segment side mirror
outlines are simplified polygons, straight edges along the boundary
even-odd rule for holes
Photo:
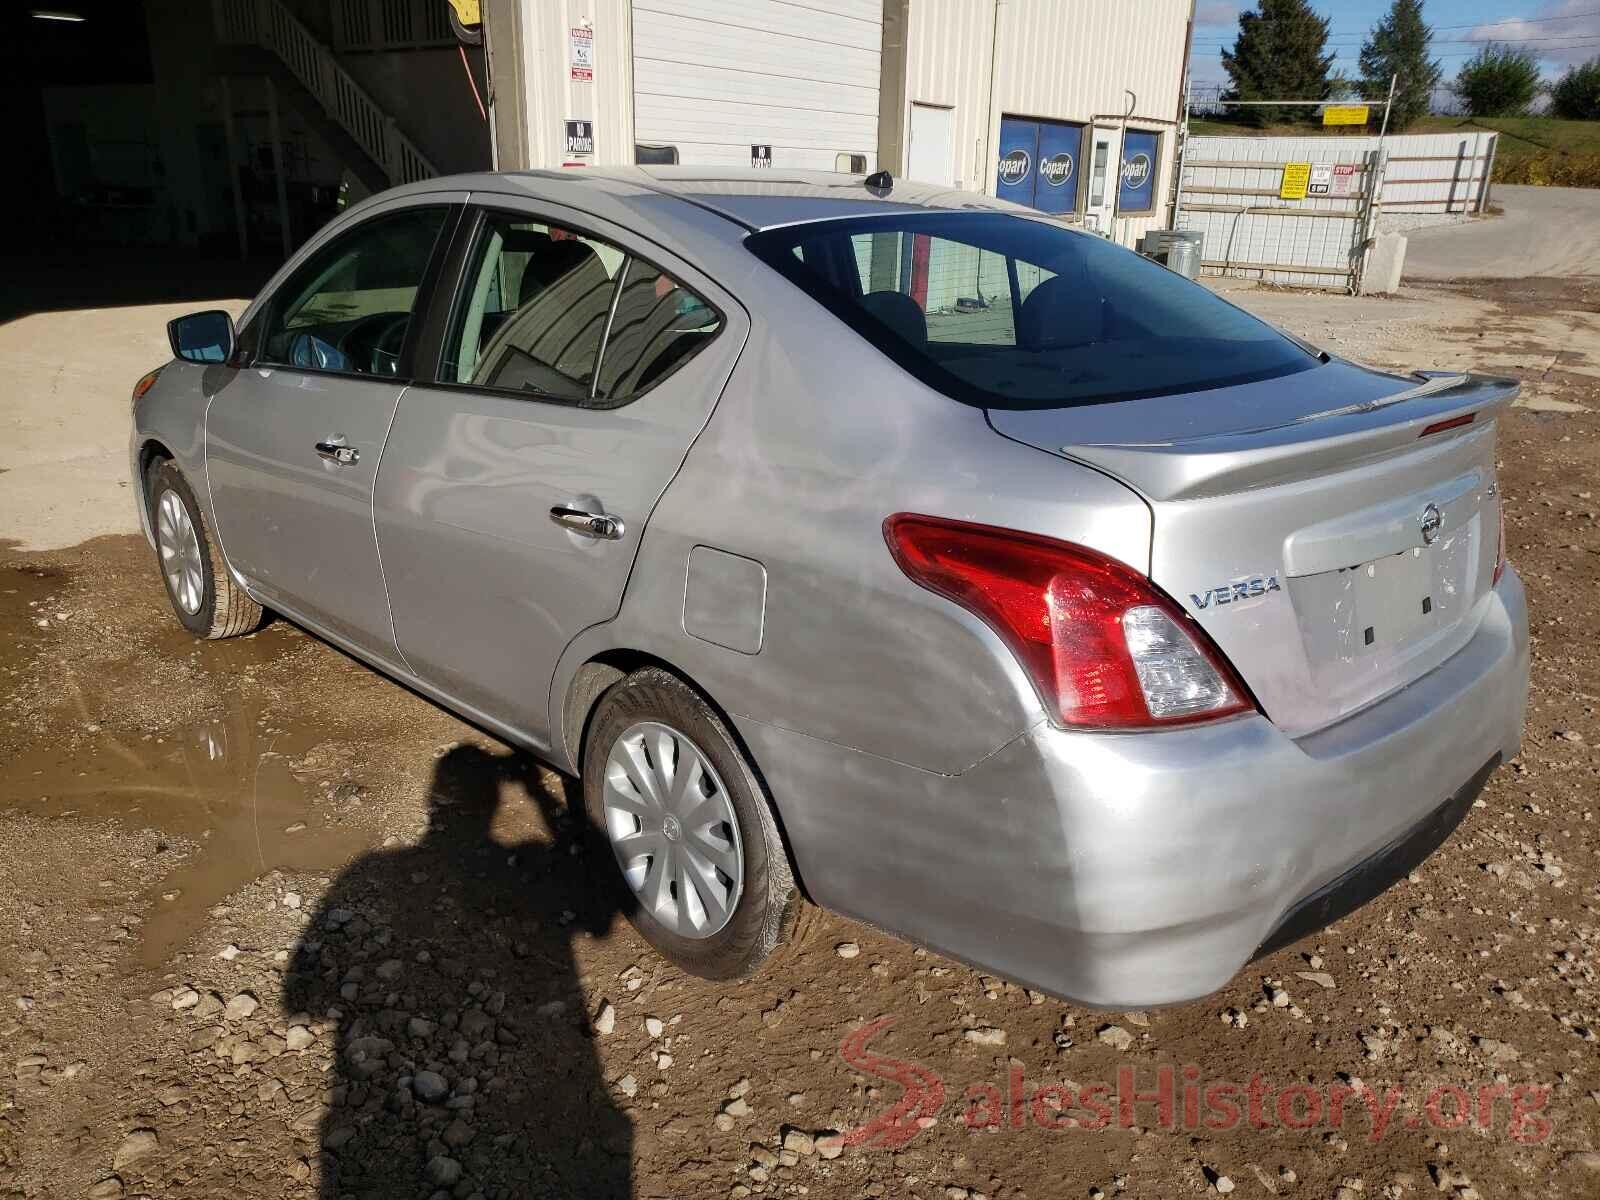
[[[224,310],[208,310],[179,317],[169,322],[167,326],[170,346],[176,358],[186,361],[201,364],[223,363],[231,360],[236,340],[232,317]]]

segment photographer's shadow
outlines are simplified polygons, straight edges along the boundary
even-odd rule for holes
[[[430,792],[430,826],[419,845],[364,854],[337,878],[299,943],[284,982],[284,1011],[336,1026],[337,1053],[320,1128],[322,1197],[554,1196],[617,1199],[631,1196],[631,1125],[609,1093],[591,1037],[572,941],[584,932],[602,936],[617,914],[614,891],[586,867],[583,805],[567,806],[545,790],[533,759],[461,746],[439,759]],[[504,803],[506,824],[526,826],[509,807],[533,801],[556,838],[496,840],[490,831]]]

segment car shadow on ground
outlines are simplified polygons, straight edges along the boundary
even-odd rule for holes
[[[602,1075],[579,980],[575,941],[608,933],[618,912],[614,892],[586,866],[587,826],[582,811],[545,788],[538,765],[526,756],[458,746],[438,760],[428,797],[430,825],[417,845],[366,854],[338,875],[305,931],[285,978],[283,1003],[291,1021],[326,1022],[338,1045],[320,1128],[322,1197],[495,1196],[628,1197],[631,1193],[631,1128]],[[494,827],[529,825],[511,806],[535,804],[555,838],[502,840]]]

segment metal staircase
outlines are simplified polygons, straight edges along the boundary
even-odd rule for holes
[[[270,52],[385,175],[390,186],[436,177],[439,172],[378,104],[362,88],[328,48],[279,0],[213,0],[217,40],[224,45],[260,47]]]

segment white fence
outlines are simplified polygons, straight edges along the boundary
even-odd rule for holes
[[[438,172],[416,146],[400,132],[391,118],[339,63],[334,55],[278,0],[213,0],[217,35],[222,43],[259,45],[274,53],[332,117],[382,169],[393,185],[434,177]]]
[[[1190,137],[1183,149],[1177,227],[1202,232],[1201,271],[1211,274],[1245,275],[1294,286],[1355,288],[1370,240],[1376,232],[1458,220],[1483,210],[1497,134],[1483,133],[1374,137]],[[1328,194],[1281,199],[1284,167],[1294,162],[1335,169]]]
[[[1380,229],[1439,223],[1482,212],[1489,193],[1489,180],[1498,133],[1484,132],[1405,135],[1382,139],[1389,158],[1380,199]]]

